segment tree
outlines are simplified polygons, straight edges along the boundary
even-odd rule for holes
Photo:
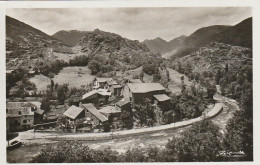
[[[168,82],[170,81],[170,74],[168,69],[166,69],[166,74]]]
[[[120,116],[121,120],[120,121],[123,128],[132,129],[133,127],[133,114],[131,112],[124,110],[123,109]]]
[[[64,104],[64,103],[66,99],[66,95],[68,91],[68,84],[64,84],[60,86],[59,86],[57,90],[57,98],[60,104]]]
[[[49,112],[50,110],[50,100],[47,98],[43,98],[41,102],[41,107],[40,108],[46,112]]]
[[[225,70],[226,74],[229,70],[229,66],[228,63],[226,63]]]
[[[88,67],[91,71],[92,76],[93,75],[99,72],[101,67],[100,66],[99,62],[95,60],[94,60],[90,61],[90,62],[88,66]]]
[[[224,143],[226,148],[226,150],[235,152],[244,151],[246,155],[243,159],[248,161],[248,160],[252,161],[253,159],[253,104],[252,87],[251,89],[247,89],[249,90],[243,94],[241,101],[241,110],[235,112],[233,116],[228,122],[227,126],[226,127],[227,132],[225,135]]]
[[[173,157],[175,157],[175,161],[187,162],[202,161],[215,161],[219,160],[218,154],[221,149],[222,149],[221,144],[221,137],[218,126],[214,125],[211,121],[205,120],[202,121],[194,124],[191,128],[184,132],[178,137],[173,136],[173,139],[168,142],[165,149],[169,150],[169,154]]]
[[[150,100],[148,99],[146,99],[146,101],[145,105],[140,105],[142,104],[137,105],[133,105],[135,106],[132,108],[136,110],[134,114],[134,116],[137,120],[137,121],[141,126],[145,125],[149,126],[153,126],[155,124],[156,120],[156,116],[155,114],[153,105],[152,105]]]
[[[217,85],[218,85],[221,78],[222,78],[222,74],[221,70],[218,69],[215,76],[215,81]]]
[[[143,70],[142,70],[139,77],[140,77],[140,79],[143,83],[144,74]]]
[[[215,94],[217,90],[216,91],[216,86],[214,85],[208,84],[207,89],[208,98],[212,100],[213,101],[214,101],[213,97]]]

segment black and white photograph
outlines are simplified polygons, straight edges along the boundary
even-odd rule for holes
[[[98,163],[127,162],[253,162],[255,158],[254,154],[253,107],[253,8],[249,6],[209,7],[139,7],[126,7],[38,8],[5,8],[5,68],[6,94],[5,98],[6,112],[6,124],[2,130],[6,130],[6,163],[81,163],[94,162]]]

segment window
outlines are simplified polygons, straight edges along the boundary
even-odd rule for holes
[[[20,116],[22,114],[20,110],[18,113]]]
[[[23,123],[27,123],[27,120],[23,120]]]

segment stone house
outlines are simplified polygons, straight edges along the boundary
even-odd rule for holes
[[[42,122],[44,111],[40,109],[41,102],[8,102],[6,105],[6,123],[7,131],[17,131],[29,129],[34,127],[35,124],[40,123]]]

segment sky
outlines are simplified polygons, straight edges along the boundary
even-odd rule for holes
[[[192,7],[182,7],[160,8],[156,7],[150,8],[142,8],[137,8],[61,8],[57,9],[53,8],[39,8],[7,9],[6,14],[32,26],[50,35],[51,35],[60,30],[71,30],[92,31],[97,28],[101,30],[116,33],[126,38],[142,41],[146,39],[153,39],[159,37],[168,41],[173,39],[182,35],[188,36],[199,28],[214,25],[234,25],[247,18],[252,16],[251,8],[247,7]]]

